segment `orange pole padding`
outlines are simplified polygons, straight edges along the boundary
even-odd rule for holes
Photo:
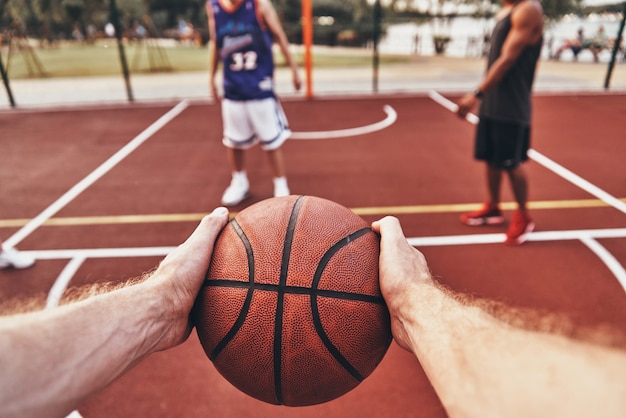
[[[303,35],[304,57],[304,66],[306,77],[306,89],[305,96],[309,99],[313,97],[312,78],[312,69],[313,65],[312,58],[313,31],[312,12],[312,0],[302,0],[302,15]]]

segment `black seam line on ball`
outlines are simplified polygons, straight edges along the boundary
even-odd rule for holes
[[[312,297],[310,301],[314,325],[318,335],[331,354],[339,363],[356,381],[361,382],[364,378],[356,368],[344,357],[339,349],[332,342],[325,331],[319,314],[317,298]],[[370,228],[364,228],[349,235],[335,244],[325,253],[317,267],[312,284],[312,288],[316,289],[319,285],[322,275],[328,263],[337,252],[348,245],[352,242],[372,231]]]
[[[308,295],[313,297],[317,297],[347,300],[371,303],[381,305],[385,304],[384,299],[380,296],[330,290],[322,289],[313,289],[308,287],[290,286],[286,286],[281,289],[277,284],[256,283],[252,283],[242,281],[222,279],[207,279],[204,283],[204,287],[217,287],[232,288],[251,289],[257,291],[277,292],[281,291],[285,294],[291,294]]]
[[[211,360],[215,360],[219,354],[235,336],[244,323],[250,308],[254,289],[250,286],[243,305],[239,315],[233,326],[220,342],[219,342],[211,353],[210,358]],[[250,284],[254,283],[254,275],[255,271],[253,251],[252,247],[248,238],[238,223],[233,219],[231,223],[234,229],[241,240],[246,250],[248,265],[248,279]]]
[[[293,207],[287,228],[282,255],[278,294],[277,301],[274,337],[274,374],[275,394],[278,404],[283,404],[282,383],[282,366],[281,362],[282,356],[282,329],[285,293],[284,293],[287,283],[288,272],[292,246],[297,220],[304,196],[300,196],[296,201]]]

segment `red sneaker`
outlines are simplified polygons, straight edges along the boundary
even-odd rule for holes
[[[465,214],[461,215],[460,219],[462,223],[470,226],[491,225],[500,225],[504,223],[504,218],[501,211],[497,205],[493,205],[489,203],[485,203],[483,207],[479,210]]]
[[[517,210],[514,214],[510,225],[506,234],[505,244],[513,245],[517,245],[521,244],[527,240],[528,236],[534,229],[535,225],[531,217],[525,211]]]

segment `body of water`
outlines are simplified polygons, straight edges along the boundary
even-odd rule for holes
[[[391,24],[386,29],[386,35],[379,44],[379,48],[382,53],[431,55],[435,54],[432,36],[436,34],[448,35],[452,39],[446,50],[446,55],[455,57],[480,56],[482,52],[484,35],[491,33],[495,24],[495,19],[479,19],[468,17],[458,17],[447,20],[434,20],[430,22],[419,24],[413,23]],[[546,60],[549,56],[549,46],[550,39],[554,50],[560,46],[564,41],[575,37],[578,29],[582,27],[587,37],[593,36],[601,25],[604,27],[607,38],[615,38],[618,32],[621,21],[621,14],[613,15],[591,15],[586,17],[568,16],[556,22],[547,22],[544,32],[546,44],[542,53],[542,58]],[[594,56],[588,51],[584,51],[579,54],[579,61],[592,61]],[[565,51],[561,56],[561,60],[572,60],[573,56],[570,51]],[[600,56],[601,61],[609,60],[610,51],[604,51]]]

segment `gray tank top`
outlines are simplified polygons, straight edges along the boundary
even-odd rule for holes
[[[543,37],[536,44],[527,46],[510,69],[496,86],[486,93],[481,103],[479,115],[497,120],[518,123],[529,126],[531,118],[531,95],[537,61],[540,54],[543,42]],[[501,54],[502,46],[511,28],[511,15],[514,9],[508,15],[497,22],[492,34],[487,68],[489,68]]]

